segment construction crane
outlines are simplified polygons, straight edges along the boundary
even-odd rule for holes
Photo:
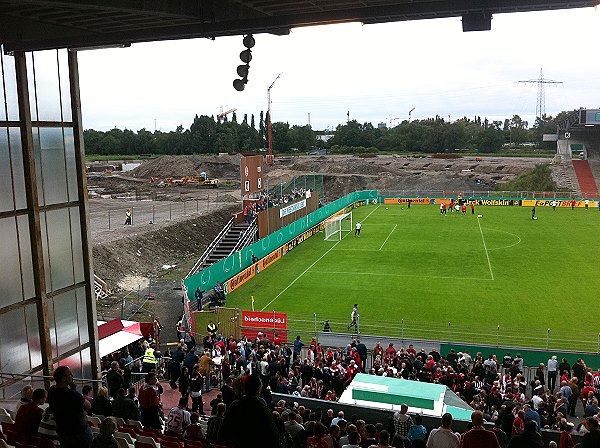
[[[220,108],[220,112],[217,116],[217,120],[220,121],[225,118],[228,114],[235,112],[238,109],[236,108],[232,108],[228,110],[224,111],[222,105]]]
[[[411,108],[409,111],[408,118],[409,116],[408,120],[410,124],[411,121],[412,115],[412,113],[415,109],[414,105],[413,107],[412,105]]]

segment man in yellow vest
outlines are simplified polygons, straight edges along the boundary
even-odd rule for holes
[[[143,358],[143,372],[148,373],[152,370],[157,368],[157,361],[154,346],[150,346],[145,352]]]

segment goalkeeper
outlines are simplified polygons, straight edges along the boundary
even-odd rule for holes
[[[348,330],[353,327],[355,328],[355,332],[359,334],[359,317],[358,304],[354,304],[354,306],[351,313],[351,322],[348,326]]]

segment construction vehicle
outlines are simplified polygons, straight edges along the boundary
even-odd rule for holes
[[[206,172],[201,172],[199,178],[199,186],[218,188],[218,179],[213,179],[209,178]]]

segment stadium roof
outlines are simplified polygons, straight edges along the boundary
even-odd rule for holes
[[[357,21],[367,24],[388,22],[462,16],[464,31],[489,29],[492,14],[589,7],[598,5],[598,0],[392,0],[148,0],[0,0],[0,42],[7,52],[19,50],[29,51],[56,48],[79,48],[120,45],[150,41],[195,38],[206,38],[253,33],[287,34],[294,27]]]

